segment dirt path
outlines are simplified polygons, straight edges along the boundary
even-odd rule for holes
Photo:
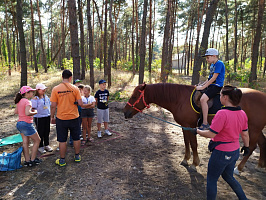
[[[82,161],[74,164],[73,157],[74,151],[69,145],[66,160],[68,165],[61,168],[54,163],[58,155],[55,129],[52,125],[50,139],[54,152],[49,156],[43,157],[43,162],[38,166],[30,168],[24,167],[16,171],[0,172],[0,199],[98,199],[114,200],[157,199],[205,199],[207,165],[210,154],[207,150],[208,140],[198,136],[198,148],[201,164],[195,171],[180,164],[184,156],[184,144],[181,129],[146,116],[139,114],[127,121],[124,118],[122,110],[126,103],[112,102],[110,106],[110,128],[113,134],[112,136],[105,136],[101,139],[97,139],[96,132],[95,119],[92,133],[95,140],[81,149]],[[266,176],[265,169],[256,168],[259,155],[259,149],[257,149],[250,158],[240,176],[236,176],[248,197],[253,200],[266,199]],[[17,118],[13,113],[12,103],[13,95],[1,98],[0,113],[0,133],[2,137],[17,133],[15,125]],[[230,187],[220,178],[218,182],[218,194],[217,199],[238,199]],[[152,106],[147,112],[152,115],[174,122],[171,113],[156,106]],[[0,154],[4,151],[10,152],[18,148],[21,144],[0,147]],[[132,87],[124,89],[130,91]]]

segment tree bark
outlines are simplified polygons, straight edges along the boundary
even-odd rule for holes
[[[139,76],[139,84],[142,84],[144,80],[144,73],[145,63],[146,47],[146,40],[145,42],[146,36],[146,22],[147,12],[148,0],[144,0],[143,11],[142,28],[141,38],[140,49],[140,59]]]
[[[84,80],[85,78],[85,74],[86,66],[84,50],[85,43],[84,34],[83,17],[83,7],[82,3],[83,4],[81,0],[78,0],[78,9],[79,13],[78,11],[79,16],[80,30],[80,41],[81,45],[80,45],[81,61],[82,68],[81,73],[81,79]]]
[[[42,55],[42,64],[45,70],[45,73],[47,73],[47,68],[46,57],[46,53],[44,47],[43,40],[42,29],[41,18],[39,4],[39,0],[37,0],[37,8],[39,20],[40,34],[41,45]]]
[[[251,73],[250,77],[249,78],[249,85],[250,87],[254,85],[254,81],[258,80],[257,79],[257,67],[258,55],[259,45],[261,37],[262,24],[263,18],[263,14],[265,6],[265,0],[259,0],[258,18],[257,23],[256,31],[254,39],[252,55]]]
[[[228,27],[229,27],[228,23],[229,25],[228,20],[228,7],[227,0],[225,0],[225,10],[226,26],[226,45],[225,60],[227,62],[229,62],[229,46],[228,41],[229,43],[229,37],[228,39],[229,35],[229,32]]]
[[[94,54],[93,49],[93,39],[92,32],[91,17],[90,4],[90,0],[87,0],[87,17],[88,25],[89,41],[89,57],[90,73],[90,86],[91,86],[93,90],[94,88],[94,73],[93,58]]]
[[[148,68],[150,76],[151,76],[151,72],[152,56],[153,52],[152,45],[152,38],[153,40],[152,31],[152,13],[153,15],[152,10],[152,0],[150,0],[149,9],[149,15],[150,13],[149,20],[149,59]]]
[[[8,75],[11,76],[11,52],[9,38],[9,30],[8,23],[9,19],[8,21],[7,10],[7,1],[5,0],[5,9],[6,21],[6,25],[7,41],[8,57],[8,62],[9,66],[8,71]]]
[[[108,74],[107,59],[107,16],[108,12],[107,7],[107,0],[105,2],[105,19],[104,34],[104,79],[107,79],[108,78]]]
[[[32,44],[33,56],[34,64],[35,72],[38,73],[38,69],[36,56],[35,43],[35,39],[34,28],[35,30],[34,25],[34,13],[33,9],[32,0],[30,1],[31,7],[31,22],[32,34],[31,32],[32,40]]]
[[[238,41],[237,35],[237,31],[238,15],[238,7],[237,0],[235,0],[235,21],[234,19],[235,26],[234,33],[235,37],[234,40],[235,38],[234,45],[234,72],[236,72],[238,59],[237,58],[237,39]]]
[[[199,83],[199,71],[201,70],[201,66],[203,61],[202,55],[204,55],[206,51],[208,44],[208,39],[210,31],[211,24],[213,20],[213,17],[217,7],[219,0],[212,0],[209,5],[208,10],[206,14],[206,18],[205,22],[203,35],[201,43],[198,54],[195,60],[194,65],[192,79],[192,85]]]
[[[25,40],[23,28],[22,16],[23,18],[22,4],[21,0],[17,0],[17,22],[19,35],[20,47],[21,66],[21,84],[20,82],[21,87],[27,85],[27,64],[26,55]]]
[[[73,58],[73,80],[78,79],[80,79],[80,64],[79,49],[78,30],[77,20],[76,9],[76,1],[74,0],[68,0],[69,19],[70,28],[71,46],[71,54]]]
[[[166,83],[168,79],[169,71],[169,65],[168,61],[169,47],[170,43],[169,40],[171,39],[170,32],[170,23],[171,7],[172,5],[171,0],[168,0],[167,10],[166,19],[166,23],[164,29],[164,35],[163,44],[162,53],[161,70],[161,81],[164,83]]]
[[[110,0],[109,13],[109,18],[111,29],[111,36],[109,45],[108,54],[108,87],[110,88],[112,84],[111,81],[111,67],[112,69],[111,63],[113,55],[113,51],[114,37],[114,26],[112,18],[112,12],[113,4],[113,0]]]

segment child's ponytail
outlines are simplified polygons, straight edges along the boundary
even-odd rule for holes
[[[15,104],[19,103],[19,102],[22,98],[23,97],[19,91],[16,95],[14,100]]]

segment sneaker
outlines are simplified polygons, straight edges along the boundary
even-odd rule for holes
[[[66,165],[65,159],[58,159],[54,162],[61,167]]]
[[[113,135],[112,134],[107,128],[105,131],[105,135],[106,134],[109,136]]]
[[[80,162],[81,161],[81,157],[78,153],[78,155],[75,155],[74,158],[75,162]]]
[[[46,149],[45,151],[44,147],[40,147],[39,146],[38,151],[42,154],[46,153]]]
[[[202,123],[202,124],[199,128],[199,130],[209,130],[210,126],[208,123],[206,125]]]
[[[47,147],[46,145],[44,149],[48,152],[52,152],[53,150],[48,144]]]
[[[56,151],[59,151],[60,150],[58,146],[56,149]]]
[[[34,159],[36,160],[31,161],[33,165],[38,165],[43,161],[41,159],[37,158]]]
[[[24,167],[32,167],[33,166],[32,161],[27,161],[29,162],[25,161],[23,164]]]
[[[101,131],[98,131],[97,134],[98,138],[102,138]]]

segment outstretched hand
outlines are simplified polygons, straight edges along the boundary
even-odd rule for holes
[[[241,149],[241,154],[244,150],[243,156],[247,156],[249,153],[250,152],[249,147],[243,146]]]

